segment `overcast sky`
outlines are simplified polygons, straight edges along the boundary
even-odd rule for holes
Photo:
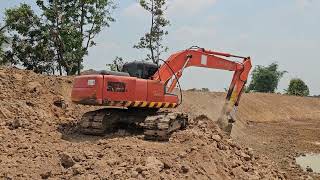
[[[301,78],[307,83],[312,94],[320,94],[320,62],[319,58],[320,44],[320,0],[270,0],[266,1],[250,0],[169,0],[167,15],[171,22],[165,43],[170,49],[168,53],[163,55],[164,60],[173,52],[185,49],[193,45],[244,56],[251,56],[254,65],[267,65],[276,61],[280,64],[280,69],[288,71],[280,83],[278,90],[282,92],[288,85],[290,78]],[[139,6],[135,0],[119,0],[114,15],[117,21],[112,24],[110,28],[104,29],[96,39],[98,45],[90,49],[89,54],[85,60],[85,68],[102,69],[118,55],[128,60],[138,60],[143,58],[146,52],[131,48],[147,30],[149,21],[148,15]],[[221,91],[229,85],[233,73],[209,69],[191,68],[185,70],[181,83],[184,89],[206,87],[216,91]],[[0,14],[7,8],[15,6],[22,2],[32,4],[35,8],[35,0],[0,0]]]

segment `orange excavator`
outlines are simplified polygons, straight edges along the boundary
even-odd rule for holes
[[[188,123],[188,115],[177,112],[161,111],[160,109],[164,108],[168,109],[175,108],[181,104],[182,97],[179,80],[183,74],[184,69],[188,67],[199,67],[235,71],[227,95],[225,104],[218,123],[221,128],[229,133],[231,132],[232,125],[235,120],[234,114],[239,103],[240,98],[245,86],[251,67],[252,67],[250,57],[243,57],[230,54],[212,51],[197,47],[192,48],[173,54],[159,67],[158,65],[144,62],[133,62],[125,64],[120,72],[102,71],[76,77],[74,83],[72,94],[72,101],[78,104],[100,106],[105,106],[105,108],[85,113],[79,123],[82,134],[101,135],[108,131],[112,131],[120,124],[130,124],[144,128],[144,135],[146,139],[161,140],[167,140],[170,136],[172,132],[186,127]],[[224,59],[229,57],[238,58],[242,59],[242,63]],[[180,88],[180,98],[173,93],[178,84]]]

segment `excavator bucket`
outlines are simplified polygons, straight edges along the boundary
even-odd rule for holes
[[[239,104],[240,98],[244,90],[248,75],[252,66],[250,58],[245,58],[243,61],[243,71],[236,71],[234,74],[233,79],[229,88],[229,90],[227,94],[226,100],[219,117],[217,122],[220,128],[224,131],[230,136],[234,122],[236,122],[236,114],[237,108]]]
[[[235,115],[236,111],[236,107],[235,107],[228,101],[226,101],[219,116],[217,123],[221,130],[223,130],[226,134],[230,136],[232,131],[233,124],[236,120],[236,116]]]

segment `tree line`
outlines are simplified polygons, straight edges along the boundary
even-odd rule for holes
[[[56,74],[65,74],[70,75],[79,74],[83,67],[83,62],[84,56],[88,54],[89,48],[96,45],[94,38],[101,32],[104,27],[109,27],[116,19],[111,15],[116,7],[115,0],[76,0],[72,1],[68,0],[37,0],[36,3],[41,13],[35,13],[31,6],[25,3],[20,4],[20,6],[6,9],[2,26],[0,26],[0,64],[17,65],[23,66],[28,70],[32,70],[37,73]],[[166,8],[166,0],[140,0],[140,5],[151,14],[151,21],[150,31],[146,33],[134,47],[138,49],[147,49],[151,52],[147,54],[146,60],[151,60],[156,63],[159,58],[161,53],[167,51],[167,47],[161,44],[163,37],[169,33],[164,29],[170,22],[164,18],[164,12]],[[115,60],[121,62],[124,60],[120,58]]]
[[[35,13],[31,6],[25,3],[20,4],[20,6],[6,9],[2,27],[0,24],[0,64],[19,65],[24,67],[28,70],[32,70],[37,73],[74,75],[79,74],[83,68],[83,59],[89,53],[89,48],[96,45],[95,38],[105,27],[109,27],[115,20],[112,14],[116,8],[116,2],[112,0],[35,0],[41,13]],[[167,8],[167,0],[138,0],[140,6],[149,13],[150,17],[149,31],[132,47],[138,49],[148,49],[145,60],[149,60],[157,65],[162,53],[168,51],[168,47],[161,42],[168,33],[166,27],[170,25],[170,21],[165,18],[165,12]],[[280,80],[287,71],[280,71],[277,63],[273,63],[268,66],[256,66],[252,73],[252,79],[245,92],[255,92],[274,93],[278,86]],[[288,89],[284,90],[288,95],[309,96],[309,88],[301,79],[297,78],[291,80]],[[116,57],[111,64],[106,64],[110,69],[116,71],[120,71],[125,61],[122,57]]]
[[[259,65],[255,67],[252,73],[252,79],[245,91],[248,92],[258,92],[269,93],[273,93],[277,90],[278,84],[280,80],[287,71],[285,71],[279,70],[279,67],[277,63],[273,63],[267,66],[261,66]],[[309,96],[310,93],[309,88],[305,83],[304,81],[299,78],[294,78],[290,80],[288,88],[284,90],[286,95],[303,96]]]
[[[73,1],[63,0],[37,0],[36,3],[40,10],[40,14],[36,14],[30,5],[24,3],[17,7],[7,9],[5,13],[1,36],[6,36],[9,41],[9,48],[1,51],[2,57],[1,64],[21,65],[29,70],[32,70],[38,73],[42,73],[55,74],[57,70],[60,75],[64,73],[68,75],[79,74],[83,67],[82,64],[84,56],[88,53],[89,47],[95,46],[94,37],[101,31],[103,27],[108,26],[115,20],[111,15],[112,11],[115,7],[113,1],[107,0],[77,0]]]

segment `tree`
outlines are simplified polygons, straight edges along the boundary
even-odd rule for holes
[[[165,7],[167,1],[165,0],[140,0],[140,4],[143,8],[149,12],[151,16],[151,20],[150,31],[146,33],[143,37],[140,38],[140,42],[138,44],[134,45],[134,48],[139,49],[145,49],[150,50],[150,54],[147,54],[147,56],[146,60],[151,60],[155,63],[158,63],[159,58],[162,53],[167,51],[168,47],[164,46],[162,43],[163,37],[169,33],[165,29],[170,23],[171,22],[164,17],[164,13],[167,8],[166,5]]]
[[[5,31],[6,26],[1,26],[0,24],[0,64],[3,64],[4,63],[2,59],[4,55],[5,49],[4,51],[4,46],[9,43],[9,41],[6,35],[5,34],[4,29]]]
[[[204,92],[210,92],[209,88],[202,88],[201,91]]]
[[[111,22],[115,22],[115,19],[111,17],[112,10],[116,8],[112,0],[77,0],[73,1],[67,0],[45,2],[44,0],[37,0],[37,4],[42,10],[44,15],[48,21],[48,27],[53,31],[51,32],[58,56],[58,62],[65,67],[66,74],[73,74],[78,73],[79,75],[82,68],[83,57],[88,53],[89,47],[96,45],[94,39],[101,31],[105,26],[109,27]]]
[[[122,57],[118,57],[118,55],[112,62],[111,64],[106,64],[106,65],[111,71],[115,71],[120,72],[122,69],[122,67],[125,63],[124,59]]]
[[[54,51],[49,40],[49,35],[47,29],[42,27],[40,18],[34,13],[29,5],[25,4],[21,4],[19,7],[6,10],[5,15],[5,20],[6,26],[9,31],[12,38],[11,46],[10,50],[6,51],[4,55],[4,62],[14,65],[20,64],[25,67],[29,70],[32,70],[38,73],[52,73],[54,64],[53,59],[54,55]]]
[[[80,74],[80,70],[84,67],[82,65],[84,56],[87,54],[90,47],[95,45],[94,38],[105,26],[109,27],[109,23],[115,21],[111,16],[111,12],[115,7],[112,0],[76,0],[72,1],[68,0],[37,0],[36,2],[40,9],[40,16],[36,15],[33,11],[30,6],[26,4],[22,4],[18,7],[6,10],[5,19],[6,26],[10,31],[11,39],[13,39],[11,47],[5,54],[6,60],[13,64],[20,64],[28,69],[31,69],[39,73],[48,72],[54,73],[55,68],[59,70],[61,76],[64,71],[67,75]]]
[[[309,94],[309,89],[307,85],[306,85],[304,81],[298,78],[296,78],[291,80],[289,86],[287,90],[285,90],[288,95],[301,96],[308,96]]]
[[[248,91],[262,92],[269,93],[274,93],[277,88],[278,84],[280,80],[286,72],[287,71],[280,71],[277,63],[273,63],[268,66],[256,66],[252,73],[252,80],[248,87]]]

